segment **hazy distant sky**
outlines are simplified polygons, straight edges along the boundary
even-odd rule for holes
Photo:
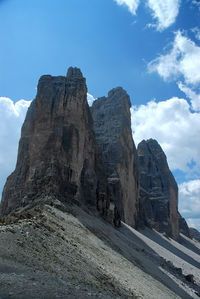
[[[109,90],[117,86],[122,86],[130,96],[133,107],[131,107],[133,136],[136,144],[143,139],[154,138],[158,140],[165,152],[170,166],[179,185],[179,209],[190,225],[200,228],[200,1],[192,0],[75,0],[0,0],[0,132],[0,193],[6,178],[15,167],[17,146],[20,133],[20,128],[30,101],[35,97],[37,84],[39,77],[44,74],[59,75],[65,75],[69,66],[79,66],[87,80],[88,91],[94,98],[106,95]]]

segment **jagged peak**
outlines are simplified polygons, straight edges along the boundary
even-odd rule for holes
[[[121,87],[116,87],[112,89],[108,92],[108,96],[107,99],[110,100],[116,100],[126,102],[128,103],[129,107],[131,107],[130,98],[126,91]]]
[[[128,110],[131,106],[130,98],[129,96],[125,90],[121,87],[115,87],[108,92],[108,96],[107,97],[105,96],[97,98],[98,99],[94,101],[93,106],[99,105],[99,104],[103,102],[107,105],[111,101],[120,103],[120,105],[128,107]]]
[[[165,155],[162,148],[156,139],[150,138],[151,139],[143,140],[138,144],[138,152],[140,155],[141,150],[145,148],[149,149],[154,152],[158,152],[162,153],[165,157]]]
[[[83,78],[83,77],[82,73],[80,69],[76,67],[69,67],[67,73],[66,77],[68,78],[66,79],[77,78]]]
[[[116,87],[112,89],[108,92],[108,98],[118,95],[121,95],[128,96],[127,92],[121,87],[119,86],[120,87]]]
[[[137,145],[139,146],[141,144],[150,144],[159,145],[158,141],[155,139],[151,138],[146,140],[144,139]]]

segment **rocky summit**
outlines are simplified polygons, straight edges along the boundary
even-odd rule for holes
[[[62,76],[55,77],[48,75],[42,76],[39,81],[37,91],[37,95],[30,107],[23,125],[19,144],[17,164],[15,170],[8,178],[2,195],[1,214],[5,215],[36,200],[44,199],[48,197],[55,196],[64,202],[77,201],[90,206],[96,206],[97,199],[103,203],[98,205],[105,211],[107,207],[106,200],[106,179],[100,154],[96,146],[94,133],[92,129],[93,123],[87,101],[87,92],[86,81],[81,72],[78,68],[69,68],[66,77]]]
[[[150,139],[146,141],[144,140],[139,144],[137,149],[139,161],[140,179],[140,220],[144,221],[149,226],[167,234],[169,236],[171,236],[176,239],[179,237],[179,225],[178,202],[178,189],[177,184],[170,170],[169,169],[166,157],[161,147],[156,140]]]
[[[91,109],[94,122],[94,127],[97,143],[103,154],[105,171],[108,178],[108,190],[109,198],[115,212],[115,222],[118,227],[121,220],[134,227],[137,221],[138,205],[138,195],[139,187],[138,182],[139,178],[138,175],[137,152],[132,137],[130,111],[130,99],[125,90],[119,87],[113,89],[108,93],[108,97],[103,97],[96,100],[93,104]]]

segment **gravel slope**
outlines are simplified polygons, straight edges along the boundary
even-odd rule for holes
[[[66,208],[57,201],[57,207],[46,204],[42,206],[39,204],[25,211],[18,215],[10,216],[0,224],[0,299],[7,298],[163,298],[199,298],[200,294],[199,282],[200,272],[199,268],[200,262],[200,244],[182,236],[181,244],[166,238],[162,235],[148,229],[139,232],[124,224],[117,230],[99,216],[83,210],[79,207],[73,206]],[[191,273],[194,277],[194,282],[188,282],[185,276]]]

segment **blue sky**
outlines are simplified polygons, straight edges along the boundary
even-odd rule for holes
[[[43,74],[64,75],[70,65],[80,67],[87,80],[88,91],[94,98],[106,95],[109,90],[117,86],[122,86],[130,96],[133,107],[131,109],[133,136],[136,144],[143,139],[154,138],[161,144],[167,156],[169,164],[180,186],[179,209],[190,225],[200,228],[200,78],[200,1],[194,0],[94,0],[33,0],[0,0],[0,106],[0,168],[1,173],[0,192],[7,176],[15,167],[16,151],[21,125],[29,103],[35,97],[38,78]]]

